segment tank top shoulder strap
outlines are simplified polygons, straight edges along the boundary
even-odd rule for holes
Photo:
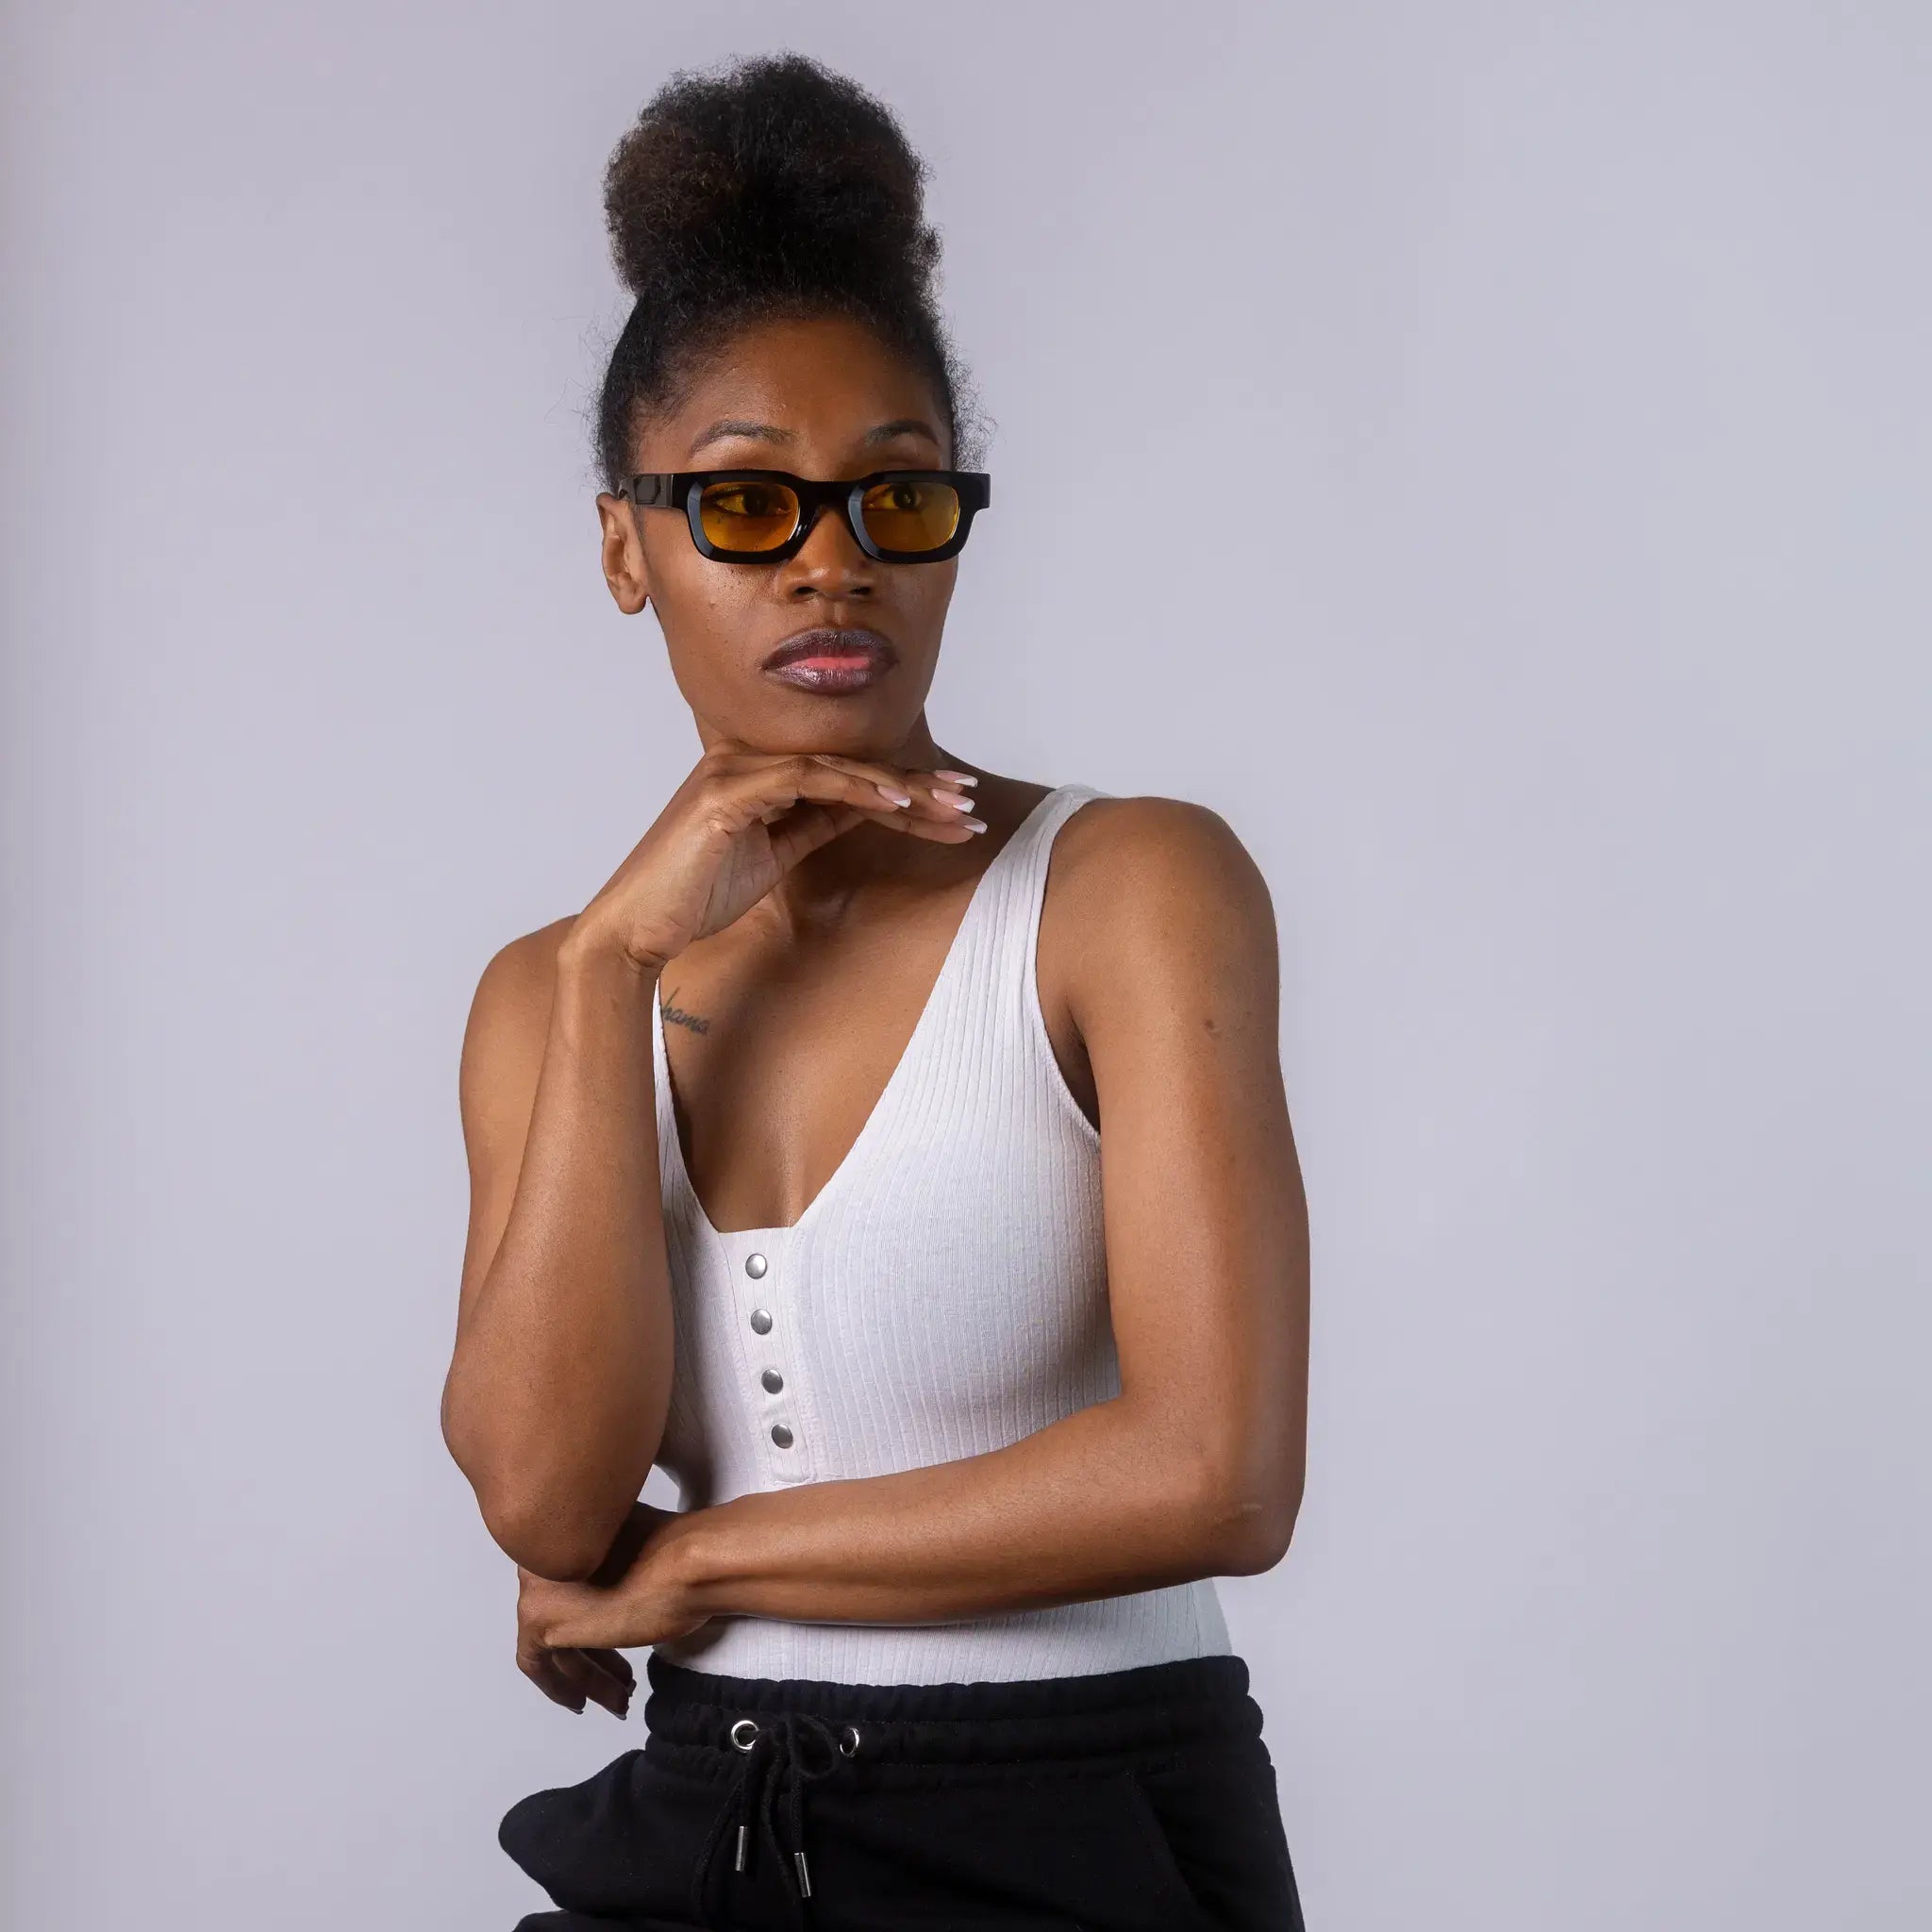
[[[1058,786],[1041,799],[998,858],[1003,861],[995,904],[988,909],[987,936],[991,957],[985,963],[985,985],[998,1026],[1024,1025],[1036,971],[1038,935],[1054,838],[1066,820],[1089,799],[1112,795],[1090,785],[1072,783]]]

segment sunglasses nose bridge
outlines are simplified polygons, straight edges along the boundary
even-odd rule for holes
[[[829,515],[833,523],[842,533],[852,550],[869,563],[873,560],[854,530],[849,512],[849,487],[843,485],[802,498],[797,527],[791,541],[790,555],[796,557],[810,541],[823,515]]]

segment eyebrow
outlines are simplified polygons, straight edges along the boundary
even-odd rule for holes
[[[731,438],[747,438],[791,444],[797,441],[795,433],[780,426],[741,418],[723,418],[710,424],[690,446],[689,455],[693,456],[710,443]],[[874,446],[910,433],[923,436],[938,445],[941,441],[932,426],[923,419],[905,417],[881,424],[869,430],[861,440],[864,446]]]

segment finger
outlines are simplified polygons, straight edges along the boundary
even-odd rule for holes
[[[635,1672],[628,1659],[619,1650],[585,1647],[579,1652],[588,1664],[608,1678],[613,1691],[613,1699],[607,1706],[619,1718],[627,1717],[637,1687]]]
[[[783,810],[795,798],[830,804],[835,798],[875,816],[882,802],[924,824],[940,826],[951,835],[974,803],[967,790],[941,781],[937,774],[885,761],[821,752],[751,756],[715,746],[707,758],[715,774],[728,781],[741,781],[769,793],[760,812],[768,824],[773,809]],[[814,778],[810,766],[843,774],[855,782],[831,792]],[[950,835],[944,842],[964,842]]]
[[[936,842],[962,842],[962,835],[941,825],[911,820],[901,810],[882,805],[879,810],[848,805],[824,806],[804,800],[794,806],[774,808],[766,815],[768,836],[774,854],[782,866],[789,869],[808,855],[859,823],[872,823],[886,830]]]
[[[586,1648],[585,1655],[609,1672],[630,1691],[635,1691],[637,1680],[634,1667],[623,1652],[613,1649],[597,1648],[593,1649]]]
[[[969,791],[951,781],[952,775],[888,763],[849,758],[843,755],[820,753],[810,755],[828,764],[872,780],[889,801],[907,800],[903,808],[943,824],[974,823],[968,817],[975,802]]]
[[[595,1703],[620,1718],[625,1714],[629,1697],[628,1688],[610,1671],[597,1662],[590,1651],[570,1645],[553,1652],[558,1666],[582,1699]]]
[[[819,755],[802,752],[745,760],[731,758],[713,762],[708,784],[713,795],[738,810],[753,812],[764,822],[807,802],[829,808],[845,806],[872,814],[901,808],[871,775],[831,764]],[[887,787],[901,796],[910,796],[901,788]]]
[[[728,815],[742,824],[754,816],[770,826],[782,819],[789,829],[793,808],[815,805],[830,811],[856,811],[873,822],[941,842],[967,842],[983,825],[931,799],[929,786],[922,792],[874,781],[862,767],[852,771],[822,755],[807,753],[773,759],[760,766],[713,774],[711,784],[724,800]],[[801,812],[800,833],[791,847],[798,858],[857,822]],[[895,803],[901,797],[914,801],[908,807]]]
[[[877,817],[870,808],[842,804],[824,805],[809,801],[798,801],[789,804],[775,802],[761,812],[773,851],[781,865],[788,870],[812,852],[860,823],[871,822],[904,830],[903,815],[881,804]]]
[[[584,1694],[558,1661],[562,1654],[532,1641],[519,1645],[516,1657],[517,1666],[551,1700],[581,1713],[584,1707]]]
[[[858,824],[876,824],[879,829],[939,844],[961,844],[956,828],[928,819],[914,819],[882,801],[876,806],[824,806],[803,797],[795,806],[774,806],[762,814],[773,849],[787,866],[796,866],[797,860]]]

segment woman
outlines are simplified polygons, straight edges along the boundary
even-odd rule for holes
[[[502,1820],[503,1847],[556,1901],[519,1932],[611,1926],[1293,1928],[1302,1923],[1269,1753],[1211,1579],[1268,1569],[1286,1550],[1302,1491],[1307,1251],[1301,1187],[1278,1067],[1275,931],[1262,878],[1221,818],[1189,803],[1002,777],[938,746],[924,710],[963,543],[989,491],[966,455],[962,379],[930,291],[939,241],[922,218],[921,164],[880,103],[809,61],[788,56],[673,79],[616,150],[606,183],[615,254],[637,305],[610,359],[600,416],[602,568],[623,611],[654,607],[704,755],[585,909],[507,945],[482,974],[465,1040],[460,1091],[474,1199],[443,1434],[521,1580],[519,1663],[558,1702],[626,1715],[635,1681],[625,1649],[649,1649],[645,1741],[582,1783],[525,1797]],[[677,1478],[681,1511],[637,1501],[654,1463]]]

